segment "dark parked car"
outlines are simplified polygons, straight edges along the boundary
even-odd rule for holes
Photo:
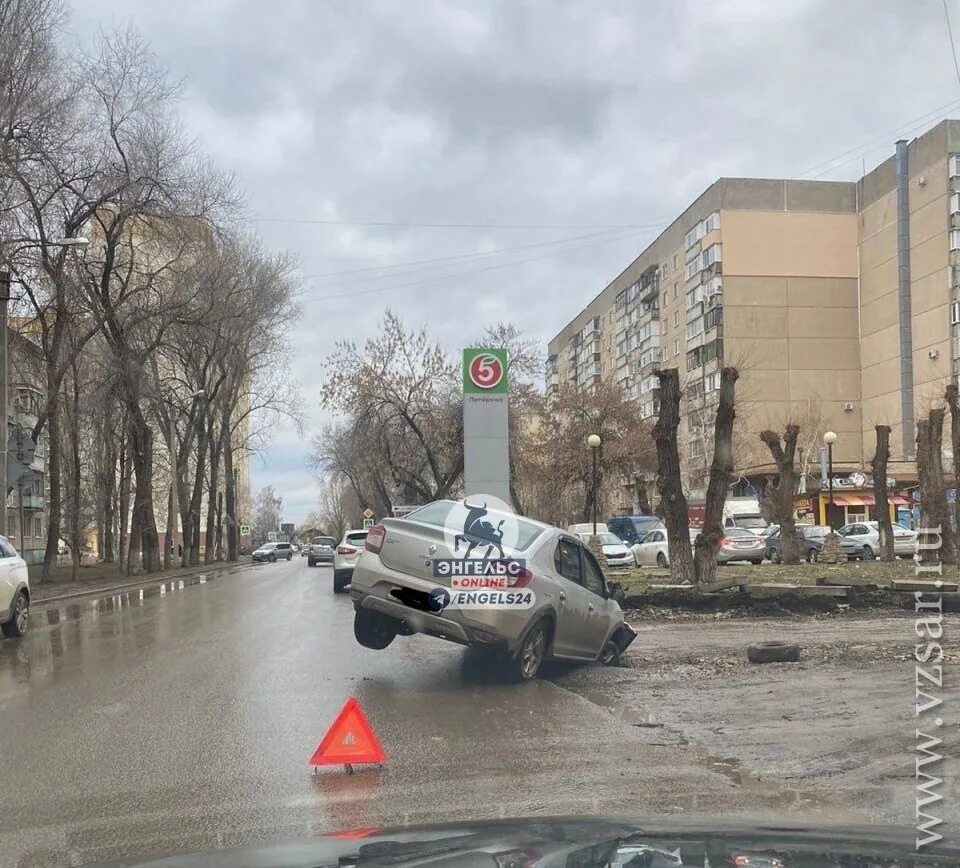
[[[607,529],[618,536],[628,547],[640,542],[650,530],[662,526],[664,522],[656,515],[633,515],[631,516],[615,516],[607,520]]]
[[[817,561],[825,538],[830,532],[830,528],[826,526],[814,525],[797,525],[796,529],[800,540],[800,555],[802,559],[812,563]],[[779,526],[775,526],[766,537],[766,558],[774,563],[780,563],[782,558],[781,548],[782,544]],[[856,543],[840,537],[841,546],[848,559],[859,558],[859,549]]]

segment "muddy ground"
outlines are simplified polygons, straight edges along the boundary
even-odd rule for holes
[[[803,616],[757,617],[650,612],[630,616],[639,634],[621,669],[581,669],[564,673],[556,679],[642,731],[652,744],[676,744],[691,752],[692,756],[769,801],[773,795],[786,810],[835,806],[839,815],[914,825],[916,748],[914,614],[892,609],[873,613],[845,612]],[[954,823],[960,822],[960,732],[960,617],[948,614],[944,623],[943,689],[926,685],[944,701],[939,710],[921,716],[921,728],[942,738],[944,759],[927,767],[945,782],[937,788],[944,800],[927,811]],[[802,644],[800,663],[755,665],[746,661],[746,648],[749,643],[779,639]],[[938,730],[933,721],[938,713],[943,723]]]

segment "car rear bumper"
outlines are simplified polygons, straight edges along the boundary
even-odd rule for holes
[[[755,550],[733,551],[720,551],[718,554],[718,563],[726,563],[736,561],[748,561],[761,560],[765,557],[763,549],[757,549]]]
[[[353,571],[351,586],[351,596],[357,608],[372,609],[400,620],[410,632],[424,633],[462,644],[493,648],[506,652],[514,652],[528,624],[544,610],[543,601],[538,598],[534,607],[527,609],[472,609],[449,608],[440,613],[431,612],[411,606],[392,595],[391,591],[408,590],[427,593],[441,586],[438,582],[418,578],[386,567],[375,555],[363,559]]]

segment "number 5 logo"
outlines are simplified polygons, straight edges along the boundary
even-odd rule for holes
[[[481,353],[474,357],[469,366],[469,377],[476,386],[483,389],[490,389],[495,387],[501,382],[504,372],[500,360],[494,355]]]

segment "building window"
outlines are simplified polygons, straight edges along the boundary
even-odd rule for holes
[[[674,354],[673,352],[674,357],[678,356],[679,354],[679,340],[675,338],[674,343]]]
[[[674,254],[673,259],[673,270],[675,271],[678,269],[679,265],[679,256],[678,254]]]
[[[34,529],[33,536],[39,539],[43,537],[43,531],[42,516],[34,516]]]
[[[675,328],[678,327],[679,323],[679,310],[675,310],[673,316],[673,323]]]
[[[954,229],[950,231],[950,250],[955,251],[960,250],[960,230]]]
[[[662,309],[666,309],[668,301],[668,295],[667,291],[664,291],[662,301]]]

